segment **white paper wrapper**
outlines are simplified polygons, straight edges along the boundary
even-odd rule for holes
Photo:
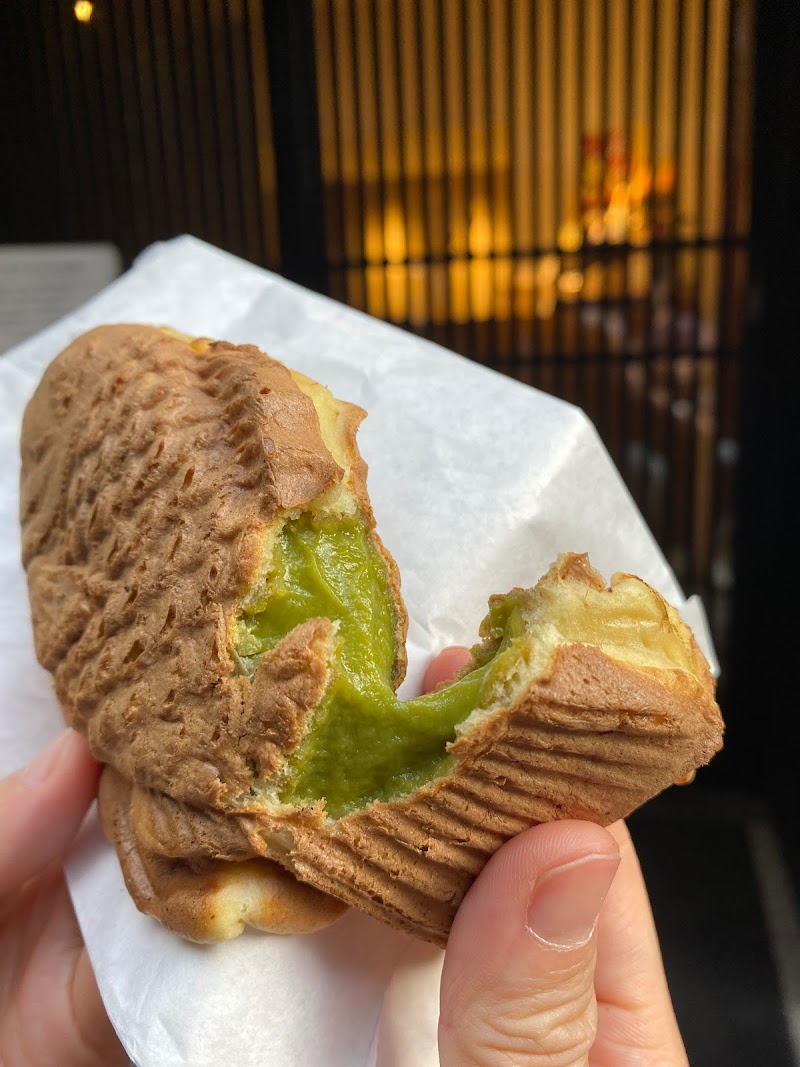
[[[133,269],[83,307],[0,359],[0,775],[25,762],[61,728],[48,676],[35,662],[17,528],[18,437],[23,409],[47,364],[70,340],[96,324],[119,321],[166,324],[188,333],[253,343],[370,412],[358,438],[370,470],[370,490],[381,536],[398,561],[409,618],[409,672],[402,693],[416,693],[428,658],[445,645],[473,643],[490,594],[535,582],[561,550],[587,551],[602,574],[625,570],[642,576],[680,609],[716,667],[701,604],[683,595],[590,422],[574,408],[187,237],[148,248]],[[137,912],[124,887],[115,856],[91,816],[68,867],[69,885],[108,1011],[131,1057],[141,1067],[221,1067],[424,1067],[438,1063],[435,1038],[441,954],[352,911],[331,929],[308,937],[280,938],[251,932],[214,948],[189,945]]]

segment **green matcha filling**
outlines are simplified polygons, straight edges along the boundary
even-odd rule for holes
[[[273,647],[295,627],[310,618],[325,617],[338,624],[331,680],[316,713],[312,728],[290,759],[279,800],[296,806],[325,799],[329,817],[338,818],[374,800],[388,800],[411,791],[448,769],[454,762],[445,745],[455,737],[455,727],[479,705],[499,656],[487,656],[487,661],[444,689],[401,703],[390,685],[396,654],[395,620],[387,585],[386,566],[361,519],[349,518],[313,522],[307,515],[286,523],[277,538],[265,598],[241,611],[234,648],[245,672],[252,675],[262,654]],[[507,647],[517,628],[505,602],[491,619],[491,635]]]

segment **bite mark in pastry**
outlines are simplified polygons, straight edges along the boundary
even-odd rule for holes
[[[151,327],[101,326],[73,343],[49,368],[26,413],[23,429],[23,546],[39,660],[52,672],[64,712],[110,767],[101,797],[104,824],[118,850],[134,900],[175,930],[200,940],[233,935],[242,924],[211,922],[208,899],[222,899],[209,871],[250,887],[248,863],[276,862],[305,884],[296,891],[307,904],[314,886],[322,925],[340,911],[330,896],[428,940],[444,943],[457,906],[476,874],[502,841],[535,822],[566,816],[611,823],[712,757],[721,744],[722,724],[707,664],[678,613],[640,579],[621,574],[608,587],[583,555],[562,555],[536,587],[492,598],[470,666],[448,687],[401,704],[394,693],[404,674],[406,620],[395,566],[377,536],[355,437],[363,412],[252,348],[190,339]],[[242,921],[270,926],[254,906]],[[279,892],[291,894],[298,883],[280,876]],[[314,926],[298,905],[297,929]]]

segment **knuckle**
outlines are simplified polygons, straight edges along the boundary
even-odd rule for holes
[[[450,1058],[442,1058],[442,1065],[457,1064],[461,1067],[507,1067],[511,1065],[546,1065],[550,1067],[577,1067],[586,1063],[596,1033],[597,1013],[591,976],[588,981],[539,992],[533,997],[524,990],[504,990],[502,1001],[466,1004],[449,1021],[446,1045],[456,1053]]]

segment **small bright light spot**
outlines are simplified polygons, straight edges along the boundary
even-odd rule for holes
[[[549,254],[541,257],[537,265],[537,280],[540,286],[547,287],[555,284],[560,271],[560,259],[557,255]]]
[[[583,234],[580,222],[574,219],[570,219],[561,224],[558,231],[557,240],[558,246],[562,251],[569,252],[574,252],[579,250],[583,242]]]
[[[584,283],[584,277],[582,272],[578,270],[566,270],[558,277],[558,290],[561,295],[565,297],[570,297],[575,296],[580,293]]]
[[[79,22],[88,23],[92,18],[94,10],[94,4],[88,0],[76,0],[73,9],[75,17]]]

